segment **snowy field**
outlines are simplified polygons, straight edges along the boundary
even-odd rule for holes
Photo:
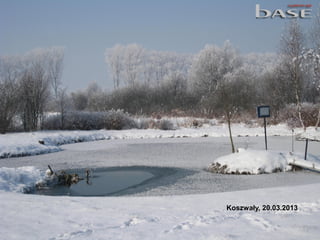
[[[229,143],[226,126],[213,128],[183,129],[175,131],[143,130],[77,132],[47,132],[0,135],[1,151],[6,156],[32,155],[24,157],[0,158],[0,204],[1,214],[0,233],[2,239],[173,239],[250,239],[259,235],[259,239],[317,239],[320,233],[319,221],[320,217],[320,174],[307,171],[292,173],[282,173],[238,176],[232,175],[223,175],[218,184],[215,175],[203,170],[216,160],[229,154],[231,149]],[[55,197],[23,194],[19,193],[22,187],[41,179],[48,164],[52,165],[55,169],[120,166],[145,166],[172,167],[185,169],[187,173],[132,196],[114,197]],[[258,155],[263,151],[264,145],[263,128],[248,128],[238,125],[234,129],[236,148],[243,148],[242,152]],[[271,156],[280,152],[287,153],[292,150],[291,131],[284,126],[269,127],[269,147]],[[319,143],[309,142],[309,159],[316,162],[320,156]],[[295,158],[302,160],[304,149],[304,142],[294,142]],[[238,184],[233,191],[220,189],[217,193],[216,187],[229,182]],[[80,141],[91,141],[72,144],[65,144]],[[43,140],[45,145],[39,144],[38,140]],[[48,148],[38,151],[38,147]],[[109,139],[93,142],[96,139]],[[34,155],[47,152],[51,154]]]

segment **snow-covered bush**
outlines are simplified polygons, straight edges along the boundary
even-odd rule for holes
[[[42,128],[48,130],[56,130],[61,129],[61,119],[60,114],[54,114],[56,115],[52,115],[46,116],[45,120],[43,121]]]
[[[90,112],[74,111],[76,112],[71,112],[67,113],[64,120],[64,124],[63,129],[70,130],[93,130],[102,129],[104,128],[105,116],[106,114],[102,112]],[[54,115],[50,116],[44,121],[43,126],[44,129],[51,130],[61,129],[61,123],[60,125],[61,118],[59,114],[58,115]]]
[[[162,119],[161,121],[160,119],[159,128],[159,129],[164,130],[174,130],[174,126],[172,122],[171,121],[166,119]]]
[[[63,129],[68,130],[90,130],[109,129],[113,129],[117,130],[134,128],[138,127],[133,118],[132,118],[121,110],[112,110],[107,112],[88,112],[80,111],[68,112],[65,117],[64,122]],[[61,118],[59,114],[57,115],[52,115],[47,118],[43,124],[43,129],[50,130],[54,130],[61,129]]]
[[[137,125],[133,118],[130,117],[129,114],[125,113],[124,111],[120,110],[114,111],[116,110],[111,110],[106,113],[105,122],[105,129],[112,129],[117,130],[126,129],[137,128]]]
[[[138,129],[146,129],[150,128],[150,121],[152,121],[148,118],[139,118],[135,120],[136,124]]]
[[[280,152],[262,151],[256,150],[252,150],[238,149],[238,152],[221,157],[217,159],[208,167],[208,171],[215,173],[228,174],[254,174],[271,173],[278,172],[287,171],[291,170],[291,166],[288,165],[288,156]]]

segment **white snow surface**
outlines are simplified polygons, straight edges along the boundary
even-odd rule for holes
[[[164,138],[202,137],[204,136],[211,137],[224,137],[229,136],[227,124],[222,124],[214,126],[206,125],[200,128],[182,128],[175,130],[164,131],[166,130],[151,129],[141,130],[137,129],[123,130],[107,130],[85,131],[43,131],[27,133],[12,133],[0,135],[0,158],[15,157],[31,155],[35,155],[54,152],[61,151],[60,145],[78,142],[83,142],[108,139],[112,140],[119,139],[141,139]],[[263,136],[264,132],[262,127],[248,127],[243,124],[234,124],[232,127],[233,136]],[[272,136],[276,135],[289,136],[293,133],[286,125],[282,124],[268,127],[268,135]],[[298,128],[297,132],[301,132],[302,130]],[[44,144],[39,143],[39,141],[44,142]]]
[[[286,171],[291,170],[291,167],[288,165],[293,157],[289,154],[285,154],[280,152],[276,152],[259,150],[248,150],[240,148],[237,153],[226,155],[228,156],[223,156],[215,160],[214,159],[214,163],[218,163],[223,166],[224,165],[228,166],[224,172],[229,173],[244,172],[252,174],[271,173],[278,170],[282,171]]]
[[[312,141],[316,141],[320,142],[320,131],[318,128],[317,130],[313,128],[307,128],[309,129],[305,129],[307,130],[297,135],[297,139],[300,140],[305,140],[307,139]]]
[[[234,192],[181,196],[157,197],[124,197],[92,198],[70,197],[54,197],[5,193],[0,193],[0,204],[1,214],[0,233],[2,239],[45,239],[56,240],[75,239],[80,240],[97,239],[173,239],[184,239],[188,240],[201,239],[213,240],[217,239],[226,240],[241,239],[245,240],[259,237],[259,239],[317,239],[320,232],[319,220],[320,216],[320,183],[300,186],[250,190]],[[263,205],[292,206],[297,205],[298,210],[270,211],[263,211]],[[259,211],[239,210],[228,210],[228,206],[232,207],[241,206],[257,206]]]
[[[38,169],[34,167],[28,166],[26,167],[12,168],[8,168],[4,167],[0,168],[0,190],[4,191],[17,192],[24,192],[27,188],[31,188],[35,186],[35,184],[43,180],[44,178],[44,174]]]
[[[34,167],[23,167],[13,168],[0,168],[0,212],[1,216],[0,229],[1,239],[19,240],[32,239],[62,240],[71,239],[92,239],[96,240],[109,239],[154,239],[215,240],[280,239],[318,239],[320,232],[320,183],[306,184],[302,185],[256,189],[231,192],[170,196],[136,197],[56,197],[25,194],[20,193],[25,186],[31,187],[37,182],[42,180],[45,173]],[[196,137],[205,134],[212,136],[227,136],[227,129],[222,126],[215,128],[188,129],[173,131],[147,130],[107,131],[96,131],[84,132],[80,131],[23,133],[0,135],[0,148],[1,156],[36,154],[53,151],[60,151],[59,144],[74,142],[81,136],[81,141],[94,140],[101,138],[114,139],[176,137],[191,136]],[[257,159],[258,165],[264,165],[266,160],[275,161],[269,165],[283,164],[291,159],[288,155],[280,156],[279,152],[270,152],[250,150],[239,150],[240,160],[251,159],[247,165],[238,163],[240,167],[247,167],[252,170],[255,163],[252,159]],[[249,129],[239,125],[234,130],[234,135],[263,135],[263,130],[257,128]],[[291,130],[283,126],[270,128],[269,135],[291,135]],[[277,208],[282,209],[277,211],[264,211],[264,205]],[[183,167],[187,167],[188,162],[178,162]],[[81,144],[81,150],[85,152],[86,144]],[[38,140],[44,140],[45,145],[38,144]],[[229,156],[219,160],[231,161]],[[244,207],[252,210],[238,210]]]

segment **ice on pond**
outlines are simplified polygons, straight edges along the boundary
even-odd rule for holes
[[[114,167],[110,168],[101,168],[90,170],[90,176],[85,176],[86,170],[68,170],[66,173],[72,172],[78,174],[82,180],[74,184],[69,185],[65,184],[55,184],[51,186],[47,186],[38,188],[32,193],[43,195],[52,195],[59,196],[63,195],[72,196],[106,196],[119,195],[133,188],[137,188],[151,180],[164,176],[173,172],[165,168],[132,167],[131,167]]]

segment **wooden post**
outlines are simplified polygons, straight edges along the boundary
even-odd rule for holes
[[[268,149],[267,146],[267,139],[266,126],[266,117],[264,117],[264,126],[265,140],[265,149],[267,150]]]
[[[304,160],[307,160],[308,144],[308,137],[306,140],[305,151],[305,155]]]
[[[294,129],[292,129],[292,154],[294,151]]]
[[[48,167],[50,171],[51,175],[55,174],[54,173],[54,172],[49,164]]]

